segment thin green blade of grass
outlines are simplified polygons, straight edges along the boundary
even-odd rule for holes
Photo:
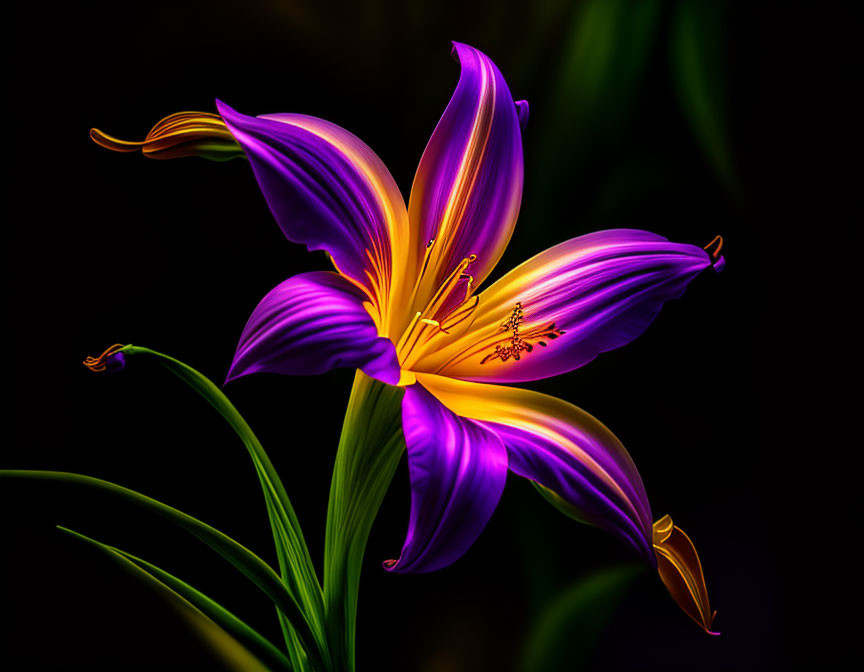
[[[138,579],[143,581],[159,592],[217,653],[229,668],[238,672],[268,672],[268,668],[242,644],[204,610],[180,593],[172,589],[152,574],[145,570],[121,551],[85,536],[72,530],[58,526],[60,530],[98,548]]]
[[[145,355],[156,358],[158,363],[182,380],[204,398],[230,425],[248,450],[261,484],[269,516],[282,577],[298,600],[307,617],[317,642],[324,642],[324,612],[322,591],[299,522],[283,485],[265,450],[246,421],[222,391],[208,378],[190,366],[172,357],[145,347],[128,345],[121,350],[126,356]],[[289,630],[282,624],[287,643],[291,639]]]
[[[165,586],[169,590],[186,600],[231,635],[245,645],[251,644],[253,648],[261,651],[279,669],[291,669],[291,664],[286,655],[267,639],[231,612],[197,589],[155,565],[132,554],[94,539],[74,530],[58,525],[59,530],[81,541],[96,547],[108,553],[120,554],[124,559],[133,563],[141,570]]]
[[[138,492],[113,483],[89,476],[66,472],[23,470],[0,470],[0,478],[23,479],[65,483],[89,487],[121,498],[160,516],[184,529],[214,550],[248,578],[266,594],[291,623],[314,669],[329,669],[324,665],[319,644],[311,630],[303,612],[290,590],[275,571],[259,557],[230,537],[209,525],[185,513]]]

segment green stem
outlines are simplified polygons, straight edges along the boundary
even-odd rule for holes
[[[353,672],[355,665],[355,638],[357,601],[362,561],[370,530],[404,449],[401,418],[402,389],[381,383],[357,371],[343,427],[332,478],[326,528],[324,570],[324,598],[329,646],[335,669],[341,672]]]

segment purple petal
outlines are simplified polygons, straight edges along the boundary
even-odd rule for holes
[[[417,380],[446,407],[460,416],[474,419],[497,434],[507,448],[510,470],[547,488],[567,506],[562,506],[580,519],[604,529],[634,547],[649,563],[654,564],[651,512],[640,475],[623,445],[603,424],[577,407],[553,397],[528,390],[458,380],[427,374],[417,374]]]
[[[454,43],[454,55],[461,64],[461,76],[456,89],[425,150],[412,187],[409,209],[415,255],[419,260],[428,254],[428,261],[415,303],[416,310],[422,310],[439,285],[462,260],[475,253],[478,257],[469,270],[476,286],[485,278],[498,261],[512,234],[521,201],[523,178],[522,142],[517,109],[503,76],[495,65],[486,55],[467,45]],[[427,251],[427,243],[435,241]]]
[[[376,326],[363,304],[364,297],[361,291],[344,278],[333,272],[312,272],[297,275],[283,282],[266,295],[253,312],[241,336],[226,382],[251,373],[266,372],[293,375],[317,375],[335,368],[360,368],[368,375],[389,384],[398,383],[400,370],[393,344],[389,339],[378,337]]]
[[[237,112],[218,100],[218,110],[231,133],[246,153],[265,198],[279,226],[290,241],[304,244],[311,250],[325,250],[332,258],[337,270],[362,285],[381,313],[385,312],[395,263],[400,265],[406,256],[408,228],[404,201],[390,173],[377,156],[358,138],[340,127],[317,118],[294,114],[283,114],[250,117]]]
[[[480,534],[497,505],[505,484],[507,468],[507,453],[495,433],[473,421],[459,417],[445,407],[418,384],[407,387],[402,404],[403,426],[407,448],[412,500],[408,533],[399,560],[390,560],[384,563],[387,569],[398,572],[429,572],[447,566],[463,555]]]
[[[578,413],[573,413],[574,421],[563,435],[567,442],[552,439],[525,429],[493,423],[485,424],[498,434],[508,450],[510,470],[541,485],[550,490],[572,508],[579,519],[603,529],[631,545],[651,563],[653,556],[647,531],[651,525],[649,509],[640,479],[634,482],[625,478],[613,461],[607,444],[618,440],[607,430],[600,433],[586,431],[587,422],[576,424],[577,415],[588,416],[577,409]],[[566,447],[569,443],[578,446],[582,452],[578,453]],[[609,480],[604,479],[603,474],[609,475]]]
[[[464,334],[420,359],[414,369],[477,381],[520,382],[557,375],[578,368],[599,354],[627,344],[641,334],[656,317],[664,302],[679,297],[694,277],[712,264],[706,251],[688,244],[673,243],[660,236],[642,231],[621,229],[594,233],[559,244],[527,261],[486,289],[480,296],[471,327]]]

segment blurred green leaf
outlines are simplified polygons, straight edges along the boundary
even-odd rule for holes
[[[370,529],[404,450],[404,441],[401,422],[401,402],[404,389],[378,382],[357,370],[336,457],[329,499],[325,544],[324,591],[330,648],[337,669],[353,671],[355,667],[355,644],[356,614],[361,566]]]
[[[563,670],[575,670],[585,665],[599,638],[608,627],[632,583],[644,569],[638,565],[625,565],[595,571],[566,590],[541,613],[528,636],[521,668],[522,672],[559,672]]]
[[[202,521],[138,492],[101,479],[67,472],[18,470],[0,470],[0,478],[24,479],[74,484],[93,488],[98,491],[113,495],[137,505],[170,521],[198,538],[218,553],[262,590],[285,616],[294,628],[313,667],[317,669],[326,669],[322,661],[322,652],[326,655],[324,643],[316,640],[303,613],[291,591],[271,567],[259,557],[228,536]],[[292,664],[296,660],[292,654]]]
[[[559,212],[562,196],[572,192],[600,151],[606,152],[620,141],[627,123],[634,110],[634,102],[654,44],[663,0],[589,0],[580,5],[574,16],[570,36],[560,57],[561,67],[541,119],[536,160],[542,180],[536,180],[539,203],[551,212]]]
[[[281,575],[307,615],[318,642],[325,641],[323,594],[299,522],[282,483],[263,447],[243,417],[218,387],[201,373],[182,362],[162,353],[143,347],[128,345],[121,350],[128,356],[145,355],[155,357],[158,362],[190,386],[210,403],[233,428],[246,447],[253,462],[262,487],[273,534]],[[297,642],[290,625],[280,617],[286,641],[292,649],[296,649]]]
[[[702,151],[721,182],[736,196],[740,192],[730,147],[727,117],[726,84],[724,56],[725,3],[714,0],[678,0],[672,19],[669,48],[672,78],[683,114],[689,124]]]
[[[176,604],[180,600],[184,601],[221,628],[229,635],[245,645],[250,645],[261,653],[279,669],[291,669],[290,661],[276,646],[232,613],[196,589],[153,564],[115,547],[103,543],[68,528],[56,526],[62,531],[109,554],[134,573],[147,579],[148,583],[157,586],[163,594],[170,593],[171,601]],[[236,669],[266,669],[256,659],[251,667],[239,667]],[[229,660],[233,660],[233,655],[229,655]]]

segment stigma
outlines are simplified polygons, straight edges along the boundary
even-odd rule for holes
[[[243,150],[235,140],[219,115],[202,112],[179,112],[164,118],[156,124],[142,141],[127,141],[113,137],[96,128],[91,129],[90,137],[97,144],[109,150],[126,153],[141,150],[145,157],[157,159],[169,159],[196,156],[216,161],[222,161],[244,156]]]
[[[500,325],[500,330],[509,333],[509,344],[503,345],[499,343],[495,345],[495,350],[482,358],[480,365],[498,359],[503,363],[509,360],[520,361],[524,354],[532,353],[536,345],[544,348],[548,345],[547,341],[556,339],[567,332],[558,328],[554,322],[539,328],[523,329],[525,317],[521,301],[516,303],[510,317]]]

